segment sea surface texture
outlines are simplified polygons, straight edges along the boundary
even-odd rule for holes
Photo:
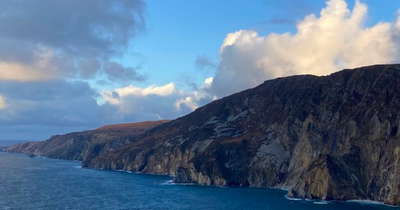
[[[132,174],[124,172],[86,169],[80,167],[80,162],[50,159],[41,157],[30,158],[25,155],[0,152],[0,209],[126,209],[256,209],[279,210],[283,209],[310,210],[329,210],[333,209],[350,210],[363,209],[367,210],[378,209],[397,209],[397,208],[380,205],[363,204],[344,202],[324,202],[300,200],[298,201],[285,199],[286,192],[281,190],[246,188],[231,188],[209,187],[193,185],[176,185],[170,182],[171,177],[139,174]]]

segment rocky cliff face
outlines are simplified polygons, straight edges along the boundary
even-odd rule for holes
[[[7,149],[8,152],[15,152],[45,156],[50,158],[76,160],[81,160],[89,158],[93,156],[100,155],[109,152],[130,142],[135,137],[161,124],[168,122],[168,120],[163,120],[159,121],[121,124],[104,126],[94,130],[80,132],[76,132],[63,135],[57,135],[53,136],[46,141],[23,143],[15,145]]]
[[[400,206],[400,137],[399,133],[400,99],[400,65],[380,65],[350,70],[346,70],[324,77],[320,77],[308,75],[283,78],[267,81],[259,86],[210,103],[188,115],[157,127],[133,139],[131,143],[106,153],[93,155],[82,162],[83,167],[125,170],[159,174],[174,174],[174,182],[189,182],[210,185],[267,187],[289,188],[289,196],[299,197],[342,200],[351,199],[368,199]]]

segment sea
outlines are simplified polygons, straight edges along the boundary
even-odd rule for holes
[[[304,210],[357,210],[398,209],[390,206],[353,202],[330,202],[303,200],[291,200],[285,197],[287,191],[276,189],[242,188],[228,188],[192,185],[172,184],[172,177],[165,176],[141,174],[116,171],[98,170],[81,168],[79,161],[58,160],[41,157],[30,158],[23,154],[0,152],[0,209],[19,209],[23,210],[30,209],[54,210],[61,209],[175,209],[202,209],[235,210],[254,209],[277,210],[287,209]]]

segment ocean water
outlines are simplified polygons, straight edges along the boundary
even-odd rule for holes
[[[331,210],[335,209],[350,210],[363,209],[367,210],[384,209],[398,209],[381,205],[373,205],[339,202],[327,202],[329,203],[302,200],[298,201],[289,200],[285,198],[286,192],[281,190],[245,188],[231,188],[211,187],[192,185],[178,185],[170,183],[172,177],[128,173],[124,172],[84,169],[80,167],[80,162],[42,158],[29,158],[24,154],[0,153],[0,209],[127,209],[237,209],[255,209],[278,210],[286,209],[307,210]]]

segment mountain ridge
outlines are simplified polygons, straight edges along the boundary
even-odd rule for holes
[[[139,135],[157,126],[170,121],[171,120],[160,120],[158,121],[148,121],[136,123],[126,123],[122,124],[106,125],[93,130],[89,130],[80,132],[74,132],[61,135],[54,135],[45,141],[20,143],[12,146],[7,149],[8,152],[16,152],[37,155],[46,156],[50,158],[74,160],[78,160],[82,161],[87,156],[93,155],[93,148],[95,148],[96,152],[95,154],[101,154],[110,151],[123,145],[129,143],[130,140]]]

